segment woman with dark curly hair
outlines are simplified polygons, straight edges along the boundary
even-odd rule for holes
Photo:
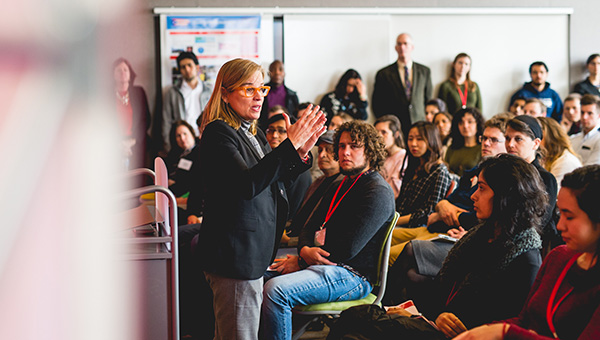
[[[441,143],[438,129],[431,123],[421,121],[412,125],[409,131],[407,142],[407,146],[409,150],[408,165],[404,177],[400,193],[396,201],[396,208],[400,215],[397,225],[404,228],[396,228],[393,233],[392,247],[390,255],[390,261],[392,264],[401,252],[406,242],[417,237],[419,232],[423,228],[418,228],[426,225],[428,215],[433,212],[436,204],[446,196],[451,183],[451,177],[447,168],[441,159],[440,152]]]
[[[475,108],[465,108],[458,111],[453,117],[451,131],[452,142],[446,153],[444,161],[448,164],[450,171],[462,177],[463,172],[476,166],[481,161],[481,143],[479,140],[482,135],[483,131],[484,120],[479,110]]]
[[[345,112],[355,119],[367,120],[367,107],[368,105],[366,88],[359,73],[353,69],[348,69],[342,76],[336,86],[334,91],[324,95],[320,103],[321,108],[326,114],[329,123],[333,116],[341,112]]]
[[[528,299],[518,317],[493,324],[478,327],[459,336],[459,340],[476,339],[548,339],[552,338],[571,339],[600,339],[600,267],[597,262],[600,251],[600,212],[597,208],[597,195],[600,190],[600,165],[593,165],[580,168],[564,176],[562,187],[558,196],[558,205],[561,212],[561,216],[558,227],[566,244],[556,248],[547,256],[530,291]]]
[[[389,307],[385,316],[383,310],[378,311],[377,317],[397,320],[387,329],[398,338],[446,339],[454,337],[470,328],[515,315],[522,307],[542,261],[540,253],[541,241],[539,231],[548,198],[537,170],[521,158],[506,153],[486,160],[481,163],[481,171],[478,177],[478,189],[472,196],[477,217],[482,221],[457,242],[448,255],[427,299],[414,301],[416,305],[426,318],[434,320],[435,328],[421,317],[412,314],[406,310],[398,307]],[[339,327],[350,326],[350,331],[370,329],[364,326],[365,320],[350,320],[349,325],[338,321]],[[377,339],[385,337],[380,334],[375,334]],[[331,334],[335,334],[336,330],[332,329]]]

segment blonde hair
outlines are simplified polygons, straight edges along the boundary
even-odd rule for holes
[[[537,118],[541,125],[543,130],[543,137],[545,153],[544,162],[544,168],[549,171],[557,159],[563,154],[564,150],[567,150],[578,157],[571,145],[570,140],[567,134],[557,121],[551,118],[545,117],[539,117]]]
[[[257,72],[260,72],[264,78],[264,71],[261,66],[250,60],[236,58],[225,63],[220,69],[217,76],[213,92],[204,110],[199,128],[201,133],[207,125],[213,121],[218,120],[222,120],[236,130],[240,128],[242,119],[224,100],[223,95],[223,91],[232,92],[246,82],[252,76]],[[251,123],[250,132],[256,134],[257,121],[255,120]]]

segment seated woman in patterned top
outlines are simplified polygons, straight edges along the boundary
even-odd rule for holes
[[[400,228],[396,228],[393,233],[392,248],[389,260],[393,263],[402,250],[403,244],[412,238],[407,238],[405,231],[411,228],[426,226],[428,215],[433,212],[436,204],[446,196],[452,180],[449,171],[442,161],[440,152],[441,146],[439,131],[432,123],[421,121],[411,125],[407,140],[407,146],[409,150],[408,165],[404,176],[400,193],[396,201],[396,209],[400,214],[397,224]]]

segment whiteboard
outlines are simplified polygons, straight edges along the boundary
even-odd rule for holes
[[[510,96],[526,82],[530,80],[528,68],[533,61],[542,60],[548,65],[550,86],[563,98],[568,94],[569,64],[568,31],[569,15],[564,13],[519,13],[515,14],[465,13],[458,12],[443,14],[416,13],[400,14],[320,14],[292,13],[284,15],[284,56],[286,71],[286,85],[298,93],[300,101],[319,102],[323,94],[332,91],[340,77],[348,68],[354,68],[362,75],[371,99],[376,71],[396,61],[397,56],[394,48],[396,36],[405,31],[412,35],[415,46],[413,60],[431,67],[435,98],[439,86],[449,75],[451,63],[458,52],[467,52],[472,58],[471,79],[479,84],[483,99],[483,113],[486,118],[507,110]],[[369,104],[369,120],[373,119]]]

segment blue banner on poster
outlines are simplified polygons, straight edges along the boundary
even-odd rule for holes
[[[209,30],[214,29],[260,29],[261,20],[261,16],[167,16],[167,29],[205,29]]]

